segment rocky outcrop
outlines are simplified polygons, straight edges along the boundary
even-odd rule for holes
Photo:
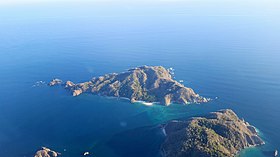
[[[60,85],[64,82],[61,80],[56,78],[51,81],[50,82],[48,85],[50,86],[59,85]]]
[[[185,157],[189,156],[218,157],[232,157],[236,155],[241,149],[248,147],[260,145],[264,144],[263,140],[258,136],[255,128],[248,123],[243,120],[240,120],[235,113],[231,110],[227,109],[216,112],[211,113],[205,117],[200,117],[194,118],[184,121],[172,121],[166,124],[165,127],[166,139],[161,148],[163,157]]]
[[[59,153],[54,151],[48,148],[44,147],[42,147],[42,149],[37,151],[35,155],[33,156],[36,157],[56,157],[61,154]]]
[[[74,83],[70,81],[66,81],[65,86],[65,88],[71,89],[75,84]]]
[[[89,81],[81,83],[75,84],[69,80],[64,84],[66,88],[71,91],[73,96],[77,96],[83,93],[89,93],[101,95],[105,96],[122,97],[129,98],[133,102],[137,101],[156,102],[160,102],[161,104],[168,105],[172,103],[186,104],[191,103],[202,103],[207,102],[210,100],[196,94],[191,88],[186,87],[175,80],[173,80],[170,71],[161,66],[144,66],[140,67],[134,68],[122,73],[116,74],[118,73],[107,74],[103,76],[93,78]],[[57,80],[53,80],[49,85],[59,84]]]

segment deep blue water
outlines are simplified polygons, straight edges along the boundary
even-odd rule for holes
[[[154,126],[172,119],[203,115],[211,111],[227,108],[233,109],[238,115],[257,127],[266,142],[265,146],[249,149],[241,152],[241,156],[252,157],[260,157],[271,156],[272,151],[280,148],[280,103],[280,30],[279,11],[272,1],[268,4],[257,3],[244,5],[239,2],[231,2],[231,6],[222,3],[223,9],[213,4],[188,3],[170,4],[166,2],[139,4],[130,3],[126,4],[89,4],[85,5],[55,4],[12,6],[0,6],[0,81],[1,85],[0,96],[0,157],[15,157],[32,156],[36,150],[42,146],[46,146],[58,151],[68,157],[76,157],[89,150],[96,157],[156,156],[162,135]],[[151,106],[145,106],[141,104],[131,104],[127,101],[88,95],[73,97],[63,89],[56,87],[50,88],[44,85],[33,87],[36,81],[48,81],[55,77],[76,82],[88,81],[91,77],[113,72],[121,72],[129,68],[142,65],[161,65],[174,68],[176,80],[184,80],[185,85],[192,88],[201,95],[212,98],[218,97],[218,99],[206,104],[184,106],[175,104],[167,107],[157,105]]]

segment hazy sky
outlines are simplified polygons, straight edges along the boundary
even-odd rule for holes
[[[201,2],[209,3],[214,2],[234,2],[247,4],[246,3],[265,4],[271,4],[276,5],[274,4],[280,5],[279,0],[0,0],[0,5],[15,4],[25,4],[36,3],[61,2],[68,2],[66,3],[73,2],[79,2],[77,3],[86,2],[136,2],[134,1],[139,2],[196,2],[194,1]]]
[[[121,14],[127,15],[136,14],[159,14],[161,15],[165,13],[170,14],[170,13],[195,15],[216,16],[280,16],[280,0],[0,0],[0,19],[13,17],[20,18],[34,17],[38,16],[45,17],[55,16],[57,17],[66,15],[70,17],[83,14],[84,15],[95,15],[112,14],[110,15]]]

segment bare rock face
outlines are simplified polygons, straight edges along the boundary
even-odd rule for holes
[[[172,96],[171,94],[167,94],[166,96],[165,94],[164,100],[164,104],[167,106],[171,104]]]
[[[84,92],[80,89],[76,89],[72,91],[72,95],[75,96],[77,96],[83,93]]]
[[[192,156],[215,157],[233,157],[242,149],[248,147],[260,145],[264,144],[263,140],[259,137],[255,128],[248,123],[243,120],[240,120],[237,116],[232,110],[227,109],[216,112],[211,113],[205,117],[198,117],[194,118],[184,121],[172,121],[166,124],[165,129],[166,135],[166,139],[161,148],[163,157],[183,157]]]
[[[173,80],[170,71],[161,66],[142,66],[137,68],[129,69],[128,71],[117,74],[118,73],[107,74],[103,76],[97,77],[92,78],[90,81],[76,84],[70,81],[65,82],[65,87],[71,91],[73,96],[77,96],[83,93],[90,93],[98,95],[129,98],[133,102],[139,101],[154,102],[160,102],[161,104],[168,105],[172,103],[186,104],[191,103],[202,103],[207,102],[210,100],[196,94],[191,88],[186,87],[175,80]],[[53,84],[57,82],[53,80],[51,83]]]
[[[48,148],[44,147],[42,147],[42,149],[37,151],[35,155],[33,156],[36,157],[56,157],[61,154],[59,153],[54,151]]]
[[[72,88],[75,84],[73,82],[69,81],[68,80],[65,84],[65,88]]]
[[[54,79],[48,84],[49,86],[60,85],[63,83],[62,80],[56,78]]]

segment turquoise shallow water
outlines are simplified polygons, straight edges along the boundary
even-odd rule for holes
[[[69,5],[56,4],[27,6],[1,7],[0,40],[0,80],[1,84],[0,97],[0,156],[7,157],[13,157],[32,156],[35,150],[42,146],[46,146],[61,152],[68,157],[76,157],[88,150],[96,156],[116,157],[125,156],[156,156],[161,138],[160,130],[153,128],[158,124],[174,119],[203,115],[211,111],[227,108],[231,108],[240,116],[258,128],[266,142],[265,146],[247,149],[241,152],[241,157],[260,157],[271,156],[272,151],[280,148],[280,137],[278,133],[280,129],[280,109],[278,104],[280,100],[279,39],[280,33],[279,10],[256,4],[253,7],[236,5],[229,6],[224,4],[225,9],[217,9],[206,1],[204,5],[194,3],[190,4],[156,4],[142,5],[130,4],[98,5],[94,4],[82,5]],[[218,99],[206,104],[184,106],[175,104],[169,107],[159,106],[144,106],[140,104],[131,104],[125,100],[120,100],[89,95],[82,95],[78,97],[72,97],[64,90],[58,87],[50,88],[45,85],[33,87],[34,83],[38,81],[48,81],[54,77],[79,82],[88,80],[92,77],[112,72],[121,72],[129,68],[142,65],[161,65],[175,68],[175,76],[177,80],[184,80],[185,85],[191,87],[201,95],[212,98],[218,97]],[[253,9],[257,5],[258,10]]]

